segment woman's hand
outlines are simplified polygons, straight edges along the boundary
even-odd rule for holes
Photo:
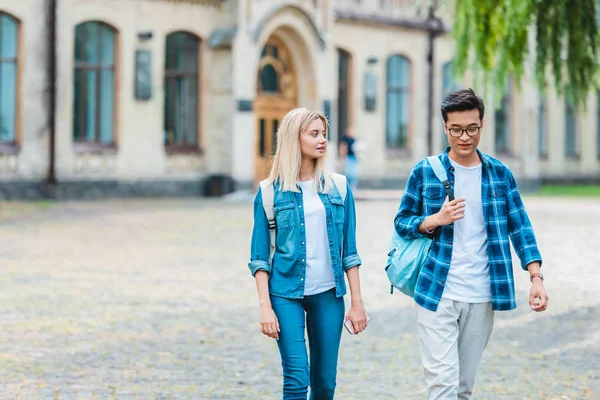
[[[280,328],[279,323],[277,317],[275,313],[270,305],[265,305],[260,307],[260,329],[263,334],[272,338],[279,339],[279,334]]]
[[[364,308],[361,303],[360,305],[352,305],[349,311],[346,316],[346,320],[350,320],[353,326],[354,334],[357,334],[361,332],[366,329],[367,325],[367,315]]]

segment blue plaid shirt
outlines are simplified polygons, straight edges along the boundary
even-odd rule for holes
[[[487,235],[488,265],[490,274],[492,306],[493,310],[511,310],[516,308],[515,294],[509,237],[521,262],[521,267],[526,270],[528,264],[537,261],[541,263],[541,256],[539,252],[531,223],[526,212],[515,180],[511,172],[502,162],[477,150],[482,162],[482,205]],[[446,197],[444,189],[427,160],[422,160],[413,169],[408,179],[403,197],[394,223],[397,233],[406,239],[425,237],[418,230],[425,217],[437,213],[441,208]],[[431,236],[433,240],[429,255],[418,277],[414,298],[416,303],[432,311],[436,311],[443,292],[451,261],[454,223],[437,228]],[[449,162],[448,149],[438,156],[446,170],[450,184],[454,185],[454,169]]]

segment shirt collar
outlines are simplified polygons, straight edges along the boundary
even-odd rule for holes
[[[452,167],[449,156],[448,154],[451,148],[448,146],[445,150],[441,155],[441,161],[444,167],[447,171],[451,169]],[[489,167],[489,163],[488,156],[484,153],[482,152],[478,149],[476,149],[477,152],[484,168],[486,169]]]

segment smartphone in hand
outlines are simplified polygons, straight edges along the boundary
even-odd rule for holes
[[[351,321],[349,320],[345,320],[344,325],[344,326],[348,332],[352,335],[354,335],[354,329]],[[367,324],[370,323],[371,319],[372,319],[370,315],[367,312]]]

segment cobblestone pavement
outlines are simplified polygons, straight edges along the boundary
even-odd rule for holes
[[[61,203],[29,208],[24,212],[2,214],[0,221],[0,325],[0,399],[280,399],[281,375],[279,356],[274,341],[260,334],[257,326],[258,310],[254,282],[248,270],[249,237],[252,224],[251,205],[247,200],[130,200],[95,203]],[[517,270],[518,310],[497,313],[494,333],[482,364],[472,399],[600,399],[600,281],[598,231],[600,220],[600,200],[527,197],[526,202],[538,236],[545,264],[546,285],[551,298],[548,313],[527,313],[528,274]],[[364,262],[361,272],[365,305],[374,319],[366,332],[354,338],[344,332],[340,359],[336,399],[424,399],[424,387],[415,332],[415,311],[411,300],[400,294],[390,295],[383,268],[398,200],[358,201],[358,247]]]

